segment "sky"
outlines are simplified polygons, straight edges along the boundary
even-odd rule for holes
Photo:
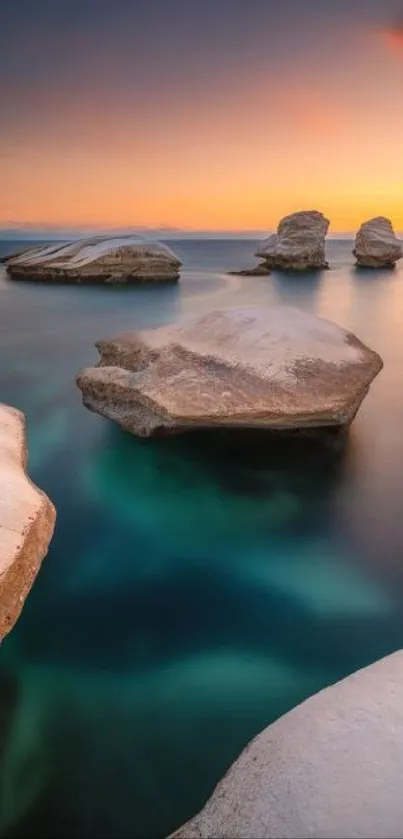
[[[352,231],[372,215],[389,215],[397,230],[403,231],[403,0],[76,0],[3,0],[0,16],[0,227],[28,230],[39,228],[171,228],[183,230],[272,231],[282,216],[299,209],[319,209],[330,219],[333,232]]]

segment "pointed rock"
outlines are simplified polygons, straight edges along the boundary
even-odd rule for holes
[[[261,244],[256,252],[256,256],[264,259],[265,263],[269,269],[296,271],[317,270],[328,268],[325,253],[325,242],[330,222],[320,212],[313,210],[296,212],[282,219],[278,227],[277,233],[272,235]]]
[[[403,251],[401,242],[397,239],[390,220],[384,217],[376,217],[362,224],[356,236],[353,253],[357,260],[357,265],[370,268],[393,267],[398,260],[403,256]]]

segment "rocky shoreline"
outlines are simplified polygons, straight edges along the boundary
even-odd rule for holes
[[[53,534],[56,516],[55,508],[49,498],[31,482],[26,472],[27,451],[25,433],[25,420],[23,414],[15,409],[5,405],[0,405],[0,541],[1,545],[0,558],[0,636],[1,640],[12,629],[20,614],[27,596],[38,572],[42,561],[46,554]]]

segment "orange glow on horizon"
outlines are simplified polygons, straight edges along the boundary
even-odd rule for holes
[[[385,56],[385,40],[403,47],[403,30],[386,30],[380,39],[362,33],[349,61],[337,67],[335,79],[289,69],[288,76],[268,82],[266,78],[236,80],[195,100],[189,95],[172,100],[138,97],[129,105],[120,91],[93,89],[68,90],[45,94],[29,113],[19,106],[17,123],[2,125],[0,226],[46,224],[54,226],[153,227],[167,226],[189,230],[273,230],[281,217],[298,209],[319,209],[330,219],[332,232],[354,231],[366,219],[378,214],[390,217],[396,229],[403,231],[403,167],[402,160],[403,112],[400,105],[403,77],[401,64]]]

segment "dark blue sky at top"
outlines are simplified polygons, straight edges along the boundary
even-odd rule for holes
[[[30,102],[44,90],[86,84],[98,86],[103,84],[129,94],[135,85],[151,95],[165,92],[207,89],[226,74],[247,72],[251,74],[263,66],[274,73],[281,72],[286,63],[297,65],[307,59],[310,47],[330,28],[348,32],[355,27],[372,24],[393,26],[403,8],[402,0],[262,0],[131,0],[3,0],[0,31],[0,81],[3,106],[11,103],[16,96],[29,108]]]
[[[0,177],[4,185],[0,209],[3,220],[45,220],[96,219],[104,206],[107,222],[153,224],[158,222],[191,226],[200,223],[204,227],[268,225],[260,193],[266,183],[275,194],[270,203],[273,217],[314,196],[324,205],[333,198],[339,182],[329,176],[334,171],[356,178],[355,192],[365,209],[369,201],[365,177],[360,181],[368,138],[374,150],[366,156],[366,171],[372,167],[373,190],[384,197],[385,212],[396,212],[397,203],[393,161],[400,165],[399,129],[389,132],[400,109],[402,59],[403,0],[2,0],[0,13]],[[222,195],[247,185],[256,203],[233,221],[229,208],[213,212]],[[109,208],[119,182],[128,206]],[[85,207],[77,206],[75,190],[80,186]],[[289,205],[283,207],[284,181],[288,183]],[[136,208],[140,181],[143,185],[141,212]],[[178,206],[172,207],[171,196],[179,191]],[[94,183],[103,199],[94,199]],[[307,178],[307,198],[300,184]],[[310,171],[317,175],[312,188]]]

